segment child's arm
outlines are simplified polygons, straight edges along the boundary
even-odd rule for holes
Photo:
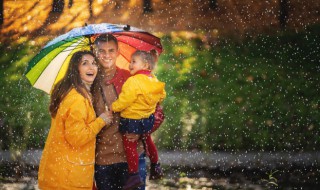
[[[112,104],[110,108],[111,111],[116,112],[120,112],[130,106],[137,98],[137,90],[136,88],[138,84],[135,83],[135,79],[134,81],[133,78],[129,78],[124,84],[121,92],[118,99],[114,102]]]
[[[165,89],[163,89],[162,94],[159,101],[159,104],[162,103],[162,102],[165,98],[166,97],[166,93]]]
[[[161,95],[158,103],[161,104],[159,103],[163,103],[162,102],[165,98],[166,97],[165,84],[166,83],[162,82],[164,85],[163,92],[162,90]],[[152,73],[152,77],[156,79],[157,80],[158,80],[156,76],[153,74]]]

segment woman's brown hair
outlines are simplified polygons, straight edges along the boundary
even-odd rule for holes
[[[84,55],[88,54],[94,56],[93,52],[88,51],[84,50],[86,51],[79,51],[74,53],[71,58],[70,61],[66,74],[62,80],[60,81],[55,85],[51,94],[49,109],[50,115],[53,117],[55,117],[60,104],[64,98],[72,88],[76,88],[74,89],[83,96],[89,99],[89,93],[81,79],[78,67],[83,56]]]

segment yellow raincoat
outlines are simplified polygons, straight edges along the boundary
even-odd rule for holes
[[[134,119],[138,119],[147,118],[155,112],[156,107],[157,103],[162,101],[166,97],[165,87],[165,83],[158,81],[155,76],[148,76],[144,74],[137,74],[127,79],[123,86],[120,94],[118,99],[112,105],[112,110],[115,112],[121,112],[121,117],[125,118]]]
[[[70,190],[83,189],[92,189],[94,174],[95,152],[96,136],[106,123],[101,118],[97,118],[91,103],[88,99],[85,98],[74,89],[72,89],[63,100],[60,105],[55,118],[52,118],[50,129],[40,163],[38,178],[39,188],[43,190],[50,189],[59,190],[66,189]]]

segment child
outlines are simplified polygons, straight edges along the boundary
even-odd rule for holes
[[[145,145],[146,151],[150,159],[151,163],[150,179],[153,180],[159,179],[163,176],[158,159],[158,155],[156,147],[151,138],[150,132],[152,129],[154,122],[154,114],[156,107],[156,105],[164,99],[166,95],[163,82],[158,81],[156,77],[151,72],[154,68],[156,63],[155,54],[156,51],[147,52],[138,50],[132,56],[129,68],[131,76],[124,84],[121,92],[117,101],[112,104],[111,109],[114,112],[121,112],[121,116],[119,130],[123,135],[124,148],[126,153],[129,171],[129,177],[123,189],[132,189],[139,186],[143,183],[138,171],[138,162],[137,141],[129,141],[126,136],[127,133],[139,134],[142,138]]]

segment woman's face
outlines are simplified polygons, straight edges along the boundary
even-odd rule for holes
[[[97,74],[98,68],[98,66],[93,56],[89,54],[84,54],[86,55],[83,55],[80,62],[78,67],[80,75],[80,77],[85,83],[92,84]]]

